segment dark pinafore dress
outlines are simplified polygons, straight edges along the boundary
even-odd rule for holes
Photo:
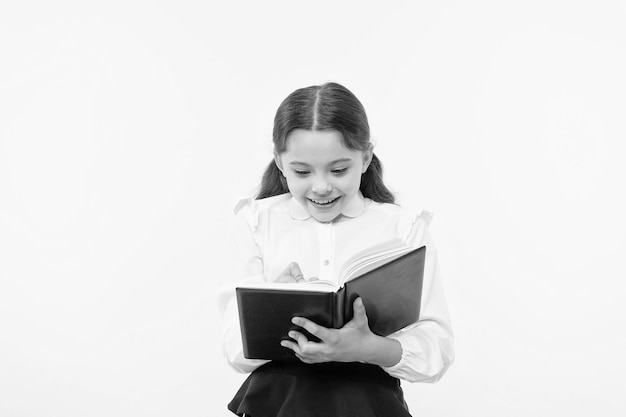
[[[279,362],[273,361],[262,366],[253,372],[242,385],[233,399],[228,405],[228,409],[239,416],[258,417],[410,417],[399,380],[391,376],[378,366],[359,363],[326,363],[310,365],[299,362]]]

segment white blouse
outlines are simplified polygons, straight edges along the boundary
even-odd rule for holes
[[[250,372],[268,361],[244,359],[234,287],[240,282],[273,281],[281,274],[290,262],[297,261],[306,279],[313,277],[338,282],[339,270],[349,257],[357,252],[387,240],[399,238],[414,247],[427,246],[420,320],[387,337],[398,340],[402,347],[402,358],[395,366],[382,368],[392,376],[412,382],[434,382],[441,378],[454,360],[453,336],[437,260],[436,250],[427,228],[430,217],[429,212],[416,213],[392,204],[377,203],[360,195],[349,204],[338,218],[329,223],[318,223],[289,193],[260,200],[245,199],[236,204],[234,233],[236,258],[234,267],[237,275],[237,282],[222,288],[219,293],[219,304],[223,320],[223,350],[228,363],[240,372]]]

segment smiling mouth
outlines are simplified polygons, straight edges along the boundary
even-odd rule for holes
[[[318,206],[323,207],[332,205],[333,203],[337,201],[340,197],[336,197],[336,198],[328,200],[316,200],[308,198],[306,199],[315,205]]]

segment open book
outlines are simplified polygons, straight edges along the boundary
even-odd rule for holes
[[[419,316],[426,246],[415,249],[398,240],[393,240],[362,251],[351,258],[341,270],[339,282],[345,283],[340,287],[329,281],[311,281],[304,283],[249,283],[236,288],[244,355],[248,359],[288,360],[296,358],[292,351],[279,345],[281,340],[288,339],[288,331],[295,329],[305,334],[310,340],[320,341],[303,329],[291,324],[291,318],[295,316],[305,317],[324,327],[341,328],[353,318],[353,303],[360,295],[365,306],[370,328],[375,334],[386,336],[418,320]]]

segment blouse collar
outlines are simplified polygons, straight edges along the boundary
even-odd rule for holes
[[[349,204],[342,210],[341,214],[352,218],[357,217],[363,213],[366,203],[365,199],[360,191],[359,191]],[[289,211],[292,217],[297,220],[305,220],[311,217],[307,209],[300,204],[295,198],[291,197],[289,203]]]

